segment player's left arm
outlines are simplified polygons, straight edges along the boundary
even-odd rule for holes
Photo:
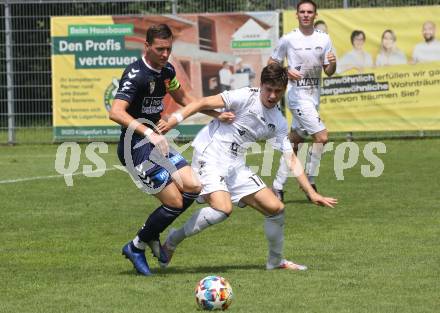
[[[333,46],[332,42],[330,38],[328,38],[327,44],[324,49],[324,53],[325,53],[324,57],[324,61],[323,68],[327,76],[331,76],[335,73],[336,69],[336,56],[333,50]]]
[[[327,53],[326,58],[327,59],[329,63],[323,65],[324,71],[325,72],[327,76],[331,76],[335,73],[336,69],[336,57],[332,51],[331,51]]]

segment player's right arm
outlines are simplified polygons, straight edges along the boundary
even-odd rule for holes
[[[287,49],[289,48],[288,37],[284,36],[282,37],[281,37],[277,45],[268,61],[268,65],[276,62],[282,65],[284,61],[287,56]],[[299,71],[295,69],[289,64],[288,74],[288,78],[291,80],[298,80],[302,79],[302,75]]]
[[[126,128],[134,129],[137,134],[144,136],[162,152],[162,154],[167,155],[169,152],[169,147],[166,139],[164,136],[157,134],[151,129],[139,122],[130,115],[127,111],[129,104],[127,101],[119,99],[114,99],[111,109],[109,113],[109,118],[113,121]]]
[[[173,113],[170,117],[167,122],[162,124],[160,127],[160,131],[167,131],[175,126],[188,117],[198,112],[208,110],[213,110],[223,108],[226,106],[221,95],[218,94],[213,96],[200,98],[200,99],[193,102],[187,105],[178,111]]]
[[[129,104],[127,101],[120,99],[114,99],[109,115],[110,120],[114,121],[120,125],[125,128],[131,127],[134,128],[135,132],[139,134],[139,135],[143,135],[147,129],[147,127],[141,123],[135,120],[127,111]]]
[[[139,70],[134,67],[136,66],[128,66],[124,72],[119,83],[119,87],[112,104],[112,107],[109,113],[109,118],[123,127],[133,129],[138,134],[145,137],[161,151],[164,155],[168,155],[169,149],[168,144],[165,137],[154,133],[154,131],[135,119],[135,118],[126,111],[138,92],[138,80],[140,79]]]

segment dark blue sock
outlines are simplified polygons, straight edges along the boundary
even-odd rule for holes
[[[192,203],[196,200],[199,195],[199,193],[190,193],[184,192],[182,193],[183,203],[182,212],[183,212],[192,205]]]
[[[158,240],[160,233],[168,227],[183,211],[177,208],[172,208],[161,205],[152,213],[150,215],[144,225],[139,231],[137,235],[139,236],[140,240],[146,243],[152,240]]]

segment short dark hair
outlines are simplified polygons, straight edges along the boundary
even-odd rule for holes
[[[326,26],[326,24],[324,20],[318,20],[314,23],[314,27],[319,26],[317,25],[321,25],[321,24]]]
[[[261,84],[266,84],[280,86],[280,85],[286,88],[288,83],[288,78],[287,69],[277,62],[274,62],[264,67],[261,73]]]
[[[173,36],[172,32],[168,25],[164,24],[157,24],[159,25],[154,25],[150,26],[147,30],[146,37],[146,41],[150,44],[152,44],[155,38],[165,39],[172,38]]]
[[[315,14],[317,11],[318,7],[316,3],[314,1],[310,0],[302,0],[298,2],[296,8],[298,13],[299,9],[299,7],[303,4],[307,3],[311,4],[314,8]]]
[[[359,35],[362,35],[365,42],[366,38],[366,36],[364,32],[361,30],[354,30],[351,34],[351,42],[353,45],[354,39],[355,37]]]

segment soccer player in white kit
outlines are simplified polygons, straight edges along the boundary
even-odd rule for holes
[[[199,174],[202,187],[201,195],[209,205],[195,212],[179,230],[171,230],[163,247],[169,259],[179,243],[188,237],[196,234],[210,226],[224,221],[232,212],[233,204],[248,205],[265,215],[265,232],[269,247],[269,254],[266,269],[275,269],[306,270],[306,266],[293,263],[283,258],[284,224],[284,205],[266,186],[259,176],[254,173],[245,165],[245,152],[247,147],[259,140],[273,139],[273,146],[282,151],[300,185],[308,194],[315,204],[332,207],[338,203],[336,199],[322,196],[315,192],[307,179],[287,137],[288,131],[287,123],[277,105],[284,93],[288,83],[287,70],[276,63],[264,67],[261,76],[261,88],[245,88],[229,91],[193,102],[171,116],[165,129],[159,125],[160,130],[168,130],[193,113],[203,110],[223,108],[235,114],[235,120],[230,124],[213,121],[200,131],[193,142],[194,152],[192,163],[193,169]],[[162,265],[167,267],[168,263]]]
[[[288,105],[293,117],[289,138],[293,145],[295,154],[297,153],[299,144],[303,143],[309,134],[313,140],[313,145],[308,154],[308,159],[305,166],[307,176],[312,186],[316,191],[315,179],[321,158],[323,147],[328,142],[328,132],[318,113],[320,100],[321,73],[323,69],[327,76],[333,75],[336,69],[336,58],[332,50],[332,43],[328,34],[324,32],[314,28],[314,21],[317,14],[317,5],[312,1],[304,0],[297,4],[297,16],[300,27],[282,37],[272,54],[269,63],[277,62],[282,63],[287,57],[289,82]],[[282,157],[280,161],[280,166],[273,184],[273,190],[279,199],[283,202],[283,188],[289,173],[286,163]]]

